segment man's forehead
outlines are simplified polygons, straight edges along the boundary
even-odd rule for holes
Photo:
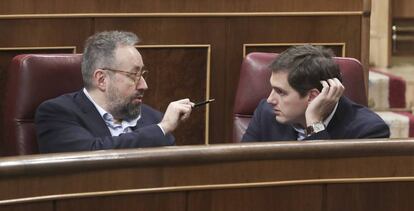
[[[118,62],[121,62],[126,64],[128,63],[134,67],[132,68],[140,68],[144,65],[141,54],[140,54],[134,46],[122,46],[117,48],[116,53],[117,58]]]
[[[288,78],[288,73],[286,72],[275,72],[274,74],[273,72],[270,78],[270,83],[273,88],[277,88],[285,90],[287,90],[291,89],[291,87],[288,81],[287,76]]]
[[[288,73],[286,72],[272,72],[270,79],[271,83],[272,81],[277,82],[286,82],[287,84]]]

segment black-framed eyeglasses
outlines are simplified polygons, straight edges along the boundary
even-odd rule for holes
[[[110,71],[115,72],[121,73],[129,78],[134,81],[135,84],[139,83],[142,77],[144,80],[147,79],[147,78],[149,71],[145,69],[143,69],[137,72],[131,72],[120,70],[108,68],[101,68],[101,69]]]

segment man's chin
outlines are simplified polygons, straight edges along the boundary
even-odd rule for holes
[[[139,110],[135,110],[133,111],[129,111],[129,113],[125,115],[124,119],[128,121],[138,118],[138,115],[139,117],[141,111]]]
[[[275,118],[277,122],[284,124],[288,124],[290,122],[285,118],[280,116],[276,116]]]

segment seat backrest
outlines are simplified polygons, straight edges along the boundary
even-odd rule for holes
[[[237,142],[241,141],[242,136],[247,128],[254,111],[261,99],[267,98],[271,91],[270,81],[271,71],[269,66],[274,59],[279,55],[275,53],[265,53],[255,52],[247,55],[244,59],[241,68],[239,82],[236,93],[234,108],[233,133],[233,141]],[[339,66],[342,76],[344,85],[346,89],[344,95],[357,103],[367,106],[367,98],[365,89],[364,74],[362,64],[357,60],[352,58],[338,57],[334,57],[335,60]]]
[[[80,54],[44,54],[42,55],[29,54],[25,55],[19,55],[13,58],[7,72],[5,82],[5,96],[3,100],[2,117],[2,125],[0,133],[0,139],[2,155],[15,155],[34,154],[38,152],[36,133],[34,123],[34,118],[35,112],[39,104],[48,99],[56,97],[62,94],[72,92],[81,89],[83,85],[81,73],[81,62],[82,58]]]

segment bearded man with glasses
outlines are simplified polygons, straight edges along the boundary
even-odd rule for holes
[[[38,138],[39,151],[43,153],[96,150],[123,148],[166,146],[175,144],[174,138],[171,134],[178,126],[182,122],[189,118],[193,104],[188,98],[170,103],[164,115],[160,112],[142,103],[145,92],[148,88],[145,78],[148,72],[144,67],[142,57],[135,46],[138,42],[137,36],[132,32],[107,31],[93,35],[86,40],[82,63],[82,73],[84,88],[78,92],[66,94],[44,102],[38,107],[35,118],[36,127]]]

